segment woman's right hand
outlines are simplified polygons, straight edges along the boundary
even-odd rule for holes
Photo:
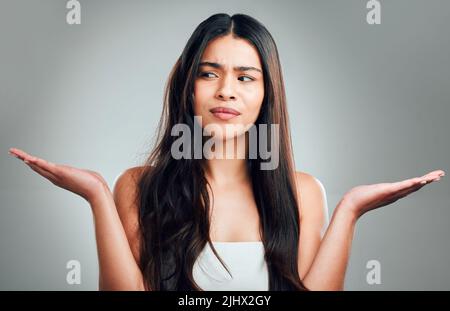
[[[110,192],[107,182],[104,179],[99,173],[89,170],[76,168],[66,165],[52,163],[34,156],[32,156],[21,150],[16,148],[10,148],[9,153],[19,159],[24,161],[29,167],[39,174],[47,179],[55,185],[79,195],[91,203],[101,194],[105,194],[105,190]]]

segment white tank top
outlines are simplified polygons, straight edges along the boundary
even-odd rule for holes
[[[228,268],[232,276],[232,278],[215,255],[208,243],[206,245],[196,260],[193,267],[193,277],[196,283],[205,291],[236,291],[241,290],[246,291],[268,291],[269,286],[267,265],[264,258],[264,244],[259,240],[258,242],[213,242],[214,247],[222,260]]]

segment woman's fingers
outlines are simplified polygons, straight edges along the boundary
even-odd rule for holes
[[[56,183],[58,179],[56,172],[56,165],[42,159],[32,156],[25,152],[19,149],[15,148],[11,148],[9,151],[10,154],[25,162],[30,168],[36,172],[49,180],[53,183]]]
[[[421,177],[417,177],[398,182],[387,184],[387,185],[392,193],[395,193],[400,191],[407,190],[418,185],[424,185],[429,183],[433,181],[438,181],[441,177],[445,176],[445,172],[441,170],[437,170],[426,174]]]
[[[57,170],[56,169],[57,167],[58,166],[53,163],[46,161],[46,160],[35,157],[32,157],[34,158],[27,162],[29,162],[34,165],[38,166],[40,168],[49,172],[53,174],[57,174]]]
[[[15,148],[11,148],[8,152],[21,160],[22,160],[27,164],[33,164],[34,166],[46,171],[56,176],[58,174],[57,165],[40,158],[32,156],[25,152],[19,149]]]
[[[390,200],[394,200],[395,201],[408,195],[419,190],[427,184],[417,183],[410,187],[400,191],[398,191],[391,196]]]
[[[27,154],[27,153],[22,150],[15,148],[10,148],[9,151],[9,153],[15,156],[21,160],[26,160],[30,158],[31,156]]]
[[[421,177],[412,178],[410,179],[395,183],[387,184],[387,186],[391,188],[389,190],[392,195],[389,196],[385,205],[391,204],[401,198],[405,197],[410,194],[419,190],[426,185],[434,181],[438,181],[445,175],[445,171],[437,170],[439,171],[434,171],[427,174]]]
[[[420,177],[422,180],[426,180],[428,182],[433,181],[440,178],[441,177],[445,176],[445,172],[441,170],[438,170],[434,171],[424,175],[425,176]]]
[[[62,164],[55,164],[29,154],[17,148],[10,148],[9,153],[26,163],[31,169],[47,179],[55,185],[81,196],[89,202],[98,195],[100,191],[103,192],[107,187],[107,183],[98,173],[91,171],[77,168]]]

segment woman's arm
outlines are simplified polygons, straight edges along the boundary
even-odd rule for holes
[[[296,172],[297,195],[299,199],[300,233],[298,251],[298,273],[302,280],[309,270],[316,256],[324,236],[329,223],[328,209],[326,193],[325,189],[319,179],[309,174],[302,172]]]
[[[142,273],[136,262],[127,239],[125,231],[118,214],[114,200],[109,190],[105,190],[104,192],[99,194],[91,203],[94,219],[97,247],[99,262],[99,290],[145,290]]]
[[[322,241],[312,264],[303,280],[304,285],[311,290],[343,290],[346,269],[349,258],[352,241],[356,222],[356,218],[350,213],[348,213],[344,205],[338,205],[334,212],[330,223]]]
[[[101,175],[93,171],[73,167],[66,165],[52,163],[30,155],[20,149],[12,148],[10,154],[23,161],[33,170],[57,186],[83,197],[90,205],[93,213],[100,271],[99,290],[144,290],[143,277],[129,245],[125,231],[120,219],[113,196],[106,182]],[[122,191],[118,191],[117,196],[123,198]],[[121,190],[125,187],[115,187]],[[126,181],[123,177],[121,180]]]
[[[311,290],[343,290],[346,268],[348,263],[356,222],[362,215],[369,211],[392,203],[418,190],[428,183],[439,180],[445,173],[439,169],[421,177],[405,180],[400,182],[358,186],[346,193],[334,211],[332,218],[321,244],[318,252],[311,266],[303,280],[304,285]]]

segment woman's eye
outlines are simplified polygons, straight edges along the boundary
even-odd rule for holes
[[[214,73],[210,72],[203,72],[199,75],[202,77],[211,78],[217,77]]]
[[[244,82],[253,81],[254,79],[248,76],[242,76],[238,78],[239,80]],[[248,80],[245,80],[246,79]]]

